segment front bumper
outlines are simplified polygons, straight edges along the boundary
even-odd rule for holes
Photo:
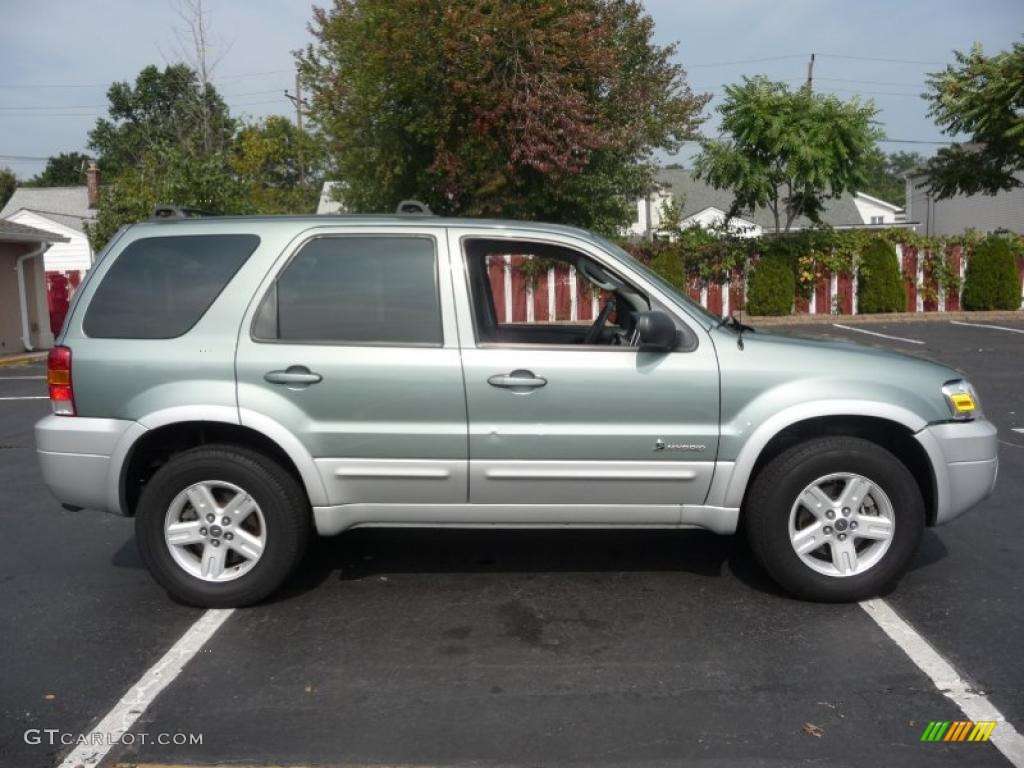
[[[929,455],[935,477],[935,525],[944,524],[968,511],[988,497],[994,489],[998,471],[997,430],[990,422],[981,419],[968,422],[953,422],[930,425],[916,434],[916,438]]]
[[[37,454],[45,483],[60,502],[68,505],[114,512],[120,512],[118,493],[120,469],[123,458],[122,437],[137,423],[130,421],[49,415],[37,422],[35,428]]]

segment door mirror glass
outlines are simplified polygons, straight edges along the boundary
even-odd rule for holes
[[[668,314],[660,311],[639,312],[636,316],[636,335],[639,341],[639,351],[658,352],[669,352],[676,348],[677,332],[675,324]]]

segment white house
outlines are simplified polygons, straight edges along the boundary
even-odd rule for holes
[[[316,213],[319,214],[331,214],[344,213],[343,204],[334,197],[334,190],[343,183],[339,181],[325,181],[323,184]]]
[[[67,242],[55,242],[44,256],[46,272],[78,272],[83,273],[91,267],[93,255],[85,230],[85,223],[95,221],[99,184],[99,172],[94,163],[88,171],[88,184],[84,186],[66,187],[18,187],[0,212],[0,218],[20,224],[60,235]]]
[[[886,201],[868,195],[862,192],[858,192],[853,195],[853,200],[864,224],[869,225],[880,225],[901,223],[905,222],[902,208]]]
[[[674,202],[680,209],[682,228],[697,225],[706,228],[722,226],[733,200],[730,190],[719,190],[696,178],[686,169],[660,169],[655,176],[655,186],[649,195],[637,201],[637,217],[628,228],[627,235],[639,238],[655,237],[663,229],[665,206]],[[904,226],[901,207],[859,192],[855,194],[847,193],[838,198],[825,200],[822,221],[835,229],[868,228],[875,226]],[[731,233],[741,237],[759,237],[764,233],[774,231],[774,217],[766,207],[741,212],[729,220],[728,228]],[[797,217],[790,230],[800,230],[814,225],[807,217]]]

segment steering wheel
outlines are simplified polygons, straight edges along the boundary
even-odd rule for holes
[[[612,312],[615,308],[615,296],[609,298],[590,328],[583,342],[586,345],[595,345],[599,340],[602,332]]]

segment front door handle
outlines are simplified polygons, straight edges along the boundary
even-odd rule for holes
[[[541,377],[536,376],[531,371],[525,370],[516,370],[506,374],[500,374],[494,375],[488,378],[488,383],[492,386],[517,390],[517,389],[526,390],[542,387],[547,384],[547,380]]]
[[[284,370],[277,370],[268,372],[263,376],[267,382],[294,386],[297,385],[311,385],[319,382],[323,379],[320,374],[310,371],[307,367],[299,365],[293,365]]]

